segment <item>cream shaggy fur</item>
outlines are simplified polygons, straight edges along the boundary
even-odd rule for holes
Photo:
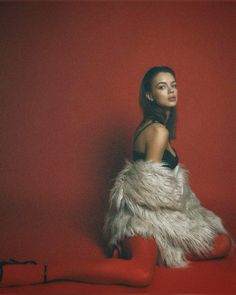
[[[188,171],[181,162],[173,169],[163,166],[164,162],[148,161],[143,160],[135,161],[130,161],[125,158],[125,165],[114,180],[114,184],[110,191],[109,198],[109,209],[106,215],[103,230],[104,238],[106,239],[108,248],[111,249],[126,237],[136,235],[140,235],[145,238],[154,237],[160,251],[157,263],[168,267],[186,267],[188,264],[185,254],[189,252],[203,255],[212,249],[213,238],[219,233],[228,233],[224,227],[221,218],[217,216],[211,211],[201,206],[200,201],[190,187],[189,182]]]

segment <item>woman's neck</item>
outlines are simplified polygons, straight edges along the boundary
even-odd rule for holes
[[[167,123],[170,113],[170,109],[167,109],[166,112],[166,118],[165,125]]]

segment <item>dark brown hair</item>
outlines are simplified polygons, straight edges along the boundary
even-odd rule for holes
[[[169,132],[169,139],[175,139],[176,137],[175,128],[176,130],[176,119],[177,115],[176,110],[176,106],[171,108],[170,110],[170,114],[168,120],[165,125],[165,123],[166,119],[166,113],[164,109],[154,101],[150,101],[146,96],[146,92],[151,91],[152,82],[154,77],[159,73],[163,72],[167,72],[172,74],[176,81],[176,78],[174,70],[167,66],[157,66],[150,68],[145,74],[141,83],[139,97],[139,104],[142,110],[143,114],[143,121],[148,120],[146,119],[156,120],[166,126]]]

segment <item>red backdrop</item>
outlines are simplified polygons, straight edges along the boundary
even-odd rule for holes
[[[115,2],[74,2],[68,3],[0,3],[1,35],[1,167],[1,198],[0,202],[1,234],[1,258],[36,258],[45,261],[84,256],[88,254],[96,256],[102,254],[101,230],[112,180],[123,165],[125,157],[131,159],[132,136],[142,117],[138,104],[138,91],[141,80],[145,72],[154,65],[168,65],[176,71],[179,92],[177,134],[177,139],[172,142],[178,153],[181,162],[189,169],[192,188],[205,205],[222,217],[227,228],[236,236],[235,227],[235,134],[235,51],[236,3]]]

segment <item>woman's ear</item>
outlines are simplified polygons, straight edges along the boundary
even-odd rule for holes
[[[154,100],[149,92],[146,92],[145,94],[148,100],[152,102]]]

